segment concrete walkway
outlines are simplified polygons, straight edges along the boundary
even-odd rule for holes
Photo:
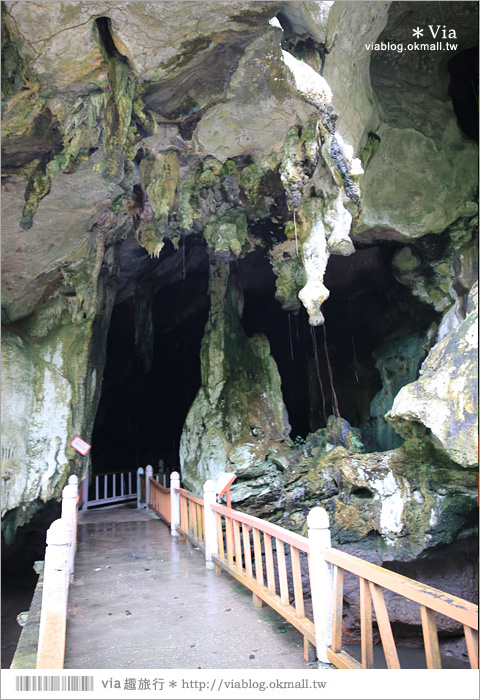
[[[203,553],[186,542],[171,536],[169,528],[153,514],[130,505],[79,512],[78,541],[75,570],[75,583],[70,587],[65,664],[65,669],[198,669],[306,669],[317,666],[303,661],[303,637],[270,608],[255,609],[252,604],[250,592],[225,573],[218,575],[205,567]]]

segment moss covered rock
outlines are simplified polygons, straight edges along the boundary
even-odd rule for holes
[[[307,438],[304,445],[277,443],[271,450],[266,460],[240,473],[232,489],[232,499],[239,508],[260,517],[265,517],[285,527],[306,535],[306,518],[311,508],[320,505],[330,513],[333,546],[354,547],[357,554],[380,564],[386,560],[410,561],[434,547],[452,542],[472,525],[476,504],[476,476],[473,470],[466,473],[447,458],[443,458],[433,450],[403,446],[394,450],[364,454],[353,453],[344,447],[328,445],[323,429]],[[271,479],[272,489],[258,488],[256,478],[264,475]]]
[[[290,429],[281,391],[280,377],[266,337],[258,334],[248,339],[241,326],[240,317],[243,305],[243,294],[234,271],[230,272],[231,263],[212,260],[210,272],[211,308],[201,347],[201,363],[202,385],[189,411],[181,437],[180,454],[182,478],[189,488],[199,493],[206,479],[214,478],[224,471],[240,472],[263,459],[274,441],[286,436]]]
[[[214,258],[218,260],[232,260],[238,258],[247,239],[247,223],[245,214],[241,211],[237,209],[229,209],[229,210],[215,214],[211,217],[204,231],[205,238]]]
[[[415,441],[429,441],[456,463],[466,468],[476,467],[478,456],[478,309],[474,309],[462,323],[448,334],[433,348],[422,366],[421,375],[418,380],[403,387],[395,398],[392,408],[386,415],[386,419],[402,437]]]

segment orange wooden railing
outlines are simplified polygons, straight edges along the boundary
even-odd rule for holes
[[[149,493],[149,507],[162,519],[169,525],[171,524],[171,515],[170,490],[162,486],[151,476],[149,479],[150,486]],[[145,484],[145,476],[142,483]]]
[[[146,489],[145,474],[139,474],[138,477],[140,485],[140,501],[141,503],[145,503],[146,499]]]
[[[180,500],[180,524],[176,528],[182,538],[186,538],[202,550],[203,552],[205,548],[204,501],[182,488],[179,488],[174,491],[179,494]]]
[[[79,483],[78,489],[77,506],[77,511],[83,507],[85,503],[85,498],[86,494],[86,490],[88,487],[88,476]]]
[[[323,559],[333,567],[333,607],[332,642],[327,651],[328,660],[338,668],[351,669],[373,668],[373,636],[374,612],[388,668],[401,668],[382,588],[387,589],[419,604],[419,620],[422,626],[427,668],[435,669],[442,668],[434,613],[440,613],[463,624],[471,668],[478,668],[478,606],[333,548],[323,549]],[[300,536],[274,524],[213,502],[209,507],[215,512],[218,541],[218,553],[212,553],[211,558],[218,570],[223,569],[252,591],[254,605],[261,606],[264,601],[304,635],[304,659],[311,659],[312,649],[317,643],[311,600],[310,542],[308,538]],[[357,661],[342,646],[343,580],[345,570],[359,576],[360,594],[361,661]],[[204,550],[205,525],[204,501],[183,489],[174,489],[180,495],[180,525],[175,526],[179,533]],[[320,590],[316,598],[324,595]]]
[[[373,669],[373,636],[374,612],[388,669],[400,669],[399,658],[382,589],[386,589],[418,604],[423,633],[427,669],[440,669],[441,663],[435,613],[449,617],[463,626],[471,668],[478,669],[478,606],[331,547],[327,514],[322,508],[314,508],[309,517],[309,538],[303,537],[271,523],[215,503],[215,483],[205,482],[204,500],[179,487],[179,474],[173,472],[171,490],[160,485],[150,476],[148,480],[149,506],[177,532],[204,551],[206,561],[219,572],[223,569],[252,591],[254,604],[259,607],[265,602],[303,634],[305,659],[312,660],[312,648],[316,645],[334,666],[344,669]],[[76,543],[77,512],[86,492],[75,492],[75,505],[67,507],[67,498],[72,496],[70,486],[64,492],[61,519],[52,524],[46,541],[55,548],[47,548],[37,668],[63,668],[68,587],[73,571],[73,554]],[[360,597],[361,661],[357,660],[342,647],[343,583],[345,570],[359,577]],[[326,620],[324,602],[328,600],[332,619],[331,643],[318,635]],[[146,481],[142,468],[138,473],[141,501],[146,502]],[[333,570],[333,600],[329,594],[332,588],[329,570],[327,578],[319,575],[319,563],[322,570],[331,566]],[[318,528],[328,534],[328,543],[313,536]],[[310,521],[316,511],[320,512],[326,524]],[[319,600],[324,610],[317,610]]]
[[[334,566],[334,596],[332,642],[328,655],[331,662],[339,668],[373,668],[372,602],[388,669],[399,669],[400,665],[397,651],[383,594],[383,587],[419,604],[419,616],[422,626],[427,669],[441,669],[441,662],[435,616],[435,612],[442,614],[462,624],[464,631],[471,668],[478,669],[478,606],[455,596],[451,595],[333,548],[324,553],[324,558]],[[345,570],[358,576],[360,588],[361,662],[357,661],[342,648],[343,579]]]
[[[304,570],[308,568],[309,543],[307,538],[291,532],[281,527],[247,514],[217,504],[212,506],[217,518],[218,554],[211,557],[216,565],[227,572],[252,591],[254,605],[260,607],[264,601],[303,634],[305,660],[311,658],[312,650],[310,645],[316,645],[315,632],[311,609],[307,618],[305,599],[305,592],[302,581],[302,558],[304,562]]]

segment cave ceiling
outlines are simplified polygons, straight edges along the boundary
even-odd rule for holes
[[[268,27],[268,20],[279,14],[287,42],[309,36],[319,43],[325,38],[329,3],[277,3],[267,2],[189,3],[188,13],[176,2],[90,3],[27,3],[3,3],[4,48],[3,76],[4,102],[2,152],[3,180],[3,319],[13,321],[27,315],[62,285],[61,267],[69,265],[96,226],[109,231],[110,237],[149,239],[149,232],[132,235],[128,199],[135,185],[141,186],[138,164],[147,153],[175,153],[180,186],[188,187],[194,171],[209,157],[237,160],[242,170],[251,159],[274,172],[288,131],[293,124],[307,121],[314,111],[294,88],[291,77],[277,67],[281,35],[276,27]],[[473,205],[460,196],[446,217],[414,210],[411,217],[397,216],[398,176],[392,173],[392,186],[380,194],[380,182],[398,154],[397,133],[412,132],[411,151],[425,148],[420,139],[428,137],[429,166],[443,166],[429,145],[438,151],[452,112],[447,56],[423,52],[377,52],[371,56],[369,82],[376,114],[357,117],[355,129],[374,125],[389,130],[380,169],[368,169],[364,177],[365,200],[362,217],[354,210],[354,230],[359,242],[381,237],[403,239],[445,229],[457,217],[470,214]],[[442,26],[454,23],[461,40],[458,53],[475,45],[475,3],[440,3],[389,3],[380,11],[370,13],[372,41],[397,42],[411,22],[425,27],[435,17]],[[122,171],[123,177],[102,178],[101,160],[110,155],[101,123],[103,105],[113,85],[109,72],[109,54],[121,56],[136,80],[128,146],[132,173]],[[331,56],[339,55],[350,36],[348,22],[336,22],[330,30]],[[141,273],[150,263],[137,252],[127,273],[128,252],[122,253],[122,269],[127,278]],[[354,135],[342,106],[345,92],[337,91],[337,110],[346,135]],[[334,78],[349,63],[327,58],[326,76]],[[278,201],[282,193],[276,196],[279,221],[284,227],[290,214]],[[201,234],[209,215],[207,211],[188,231]],[[450,181],[437,174],[433,186],[446,189]],[[262,219],[258,198],[248,219]],[[224,190],[216,198],[238,199],[239,193]],[[358,153],[365,144],[365,134],[353,143]],[[177,222],[170,220],[169,236]]]

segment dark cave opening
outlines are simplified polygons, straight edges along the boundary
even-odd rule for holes
[[[243,327],[247,335],[262,333],[267,337],[281,377],[283,396],[290,422],[292,440],[327,426],[327,418],[335,413],[337,400],[340,415],[354,427],[365,425],[370,420],[370,404],[382,385],[373,354],[389,334],[416,331],[424,333],[438,315],[432,309],[412,296],[409,290],[394,279],[389,265],[396,246],[389,244],[359,249],[350,257],[331,256],[324,279],[331,296],[323,306],[325,325],[313,328],[309,325],[307,313],[302,307],[298,313],[283,310],[280,302],[275,299],[275,277],[269,261],[262,251],[250,253],[236,263],[244,293]],[[100,401],[92,438],[93,473],[133,469],[151,464],[156,472],[162,459],[167,473],[179,469],[179,443],[185,419],[200,386],[200,347],[209,311],[208,278],[208,255],[204,246],[192,244],[176,251],[171,247],[159,261],[148,259],[141,281],[130,278],[131,261],[126,265],[120,293],[113,311],[107,341],[107,357]],[[150,300],[153,342],[150,368],[135,338],[135,294]],[[367,451],[376,451],[380,447],[371,440],[365,444]]]
[[[451,99],[459,127],[466,136],[478,142],[479,132],[478,93],[479,82],[478,59],[478,45],[457,53],[449,62],[448,67],[451,79],[448,89],[448,93]]]
[[[145,360],[135,340],[134,299],[132,295],[120,299],[113,309],[107,340],[107,359],[105,367],[101,395],[92,438],[92,464],[94,473],[132,469],[149,464],[157,471],[159,460],[163,460],[167,473],[179,468],[178,454],[181,431],[188,411],[200,386],[200,345],[208,315],[208,264],[205,250],[199,247],[186,253],[188,260],[183,278],[183,251],[181,246],[175,253],[168,252],[166,257],[170,262],[166,280],[162,276],[165,261],[150,261],[141,289],[158,284],[151,297],[151,324],[153,328],[153,348],[150,371],[145,372]]]
[[[354,255],[347,257],[331,256],[325,273],[325,283],[331,294],[323,306],[325,325],[313,328],[309,325],[307,312],[302,307],[297,314],[282,310],[281,305],[275,298],[275,277],[267,259],[259,252],[251,254],[238,263],[244,289],[245,301],[242,323],[247,334],[264,333],[267,337],[281,377],[283,395],[292,428],[291,437],[304,436],[326,426],[327,417],[335,414],[335,398],[341,415],[354,427],[359,427],[370,419],[370,403],[382,386],[373,353],[393,331],[411,333],[413,329],[424,333],[439,316],[430,307],[412,296],[408,288],[400,284],[391,273],[390,261],[396,246],[377,246],[356,250]],[[368,448],[374,452],[379,447],[373,443]]]

